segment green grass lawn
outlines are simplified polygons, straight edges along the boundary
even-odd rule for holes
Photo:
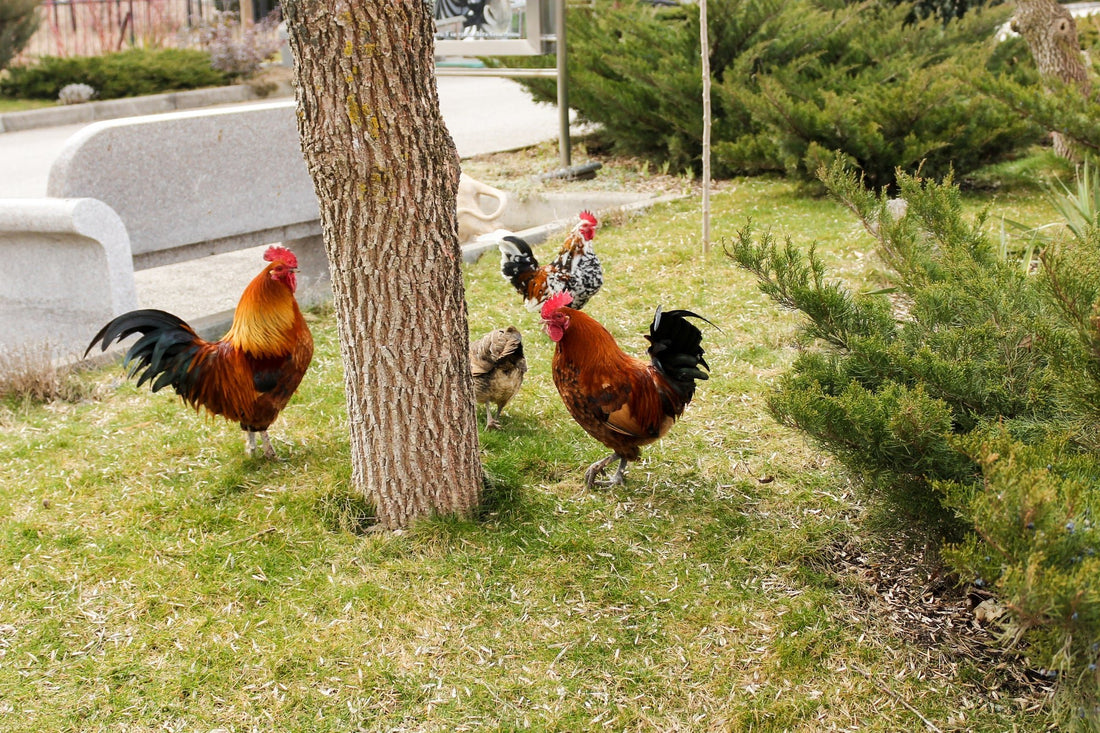
[[[57,106],[57,102],[50,100],[39,100],[17,99],[0,96],[0,113],[13,112]]]
[[[393,534],[366,533],[370,509],[350,489],[349,445],[336,328],[330,310],[309,314],[318,350],[301,390],[271,430],[285,463],[246,458],[237,426],[196,415],[169,394],[136,389],[118,366],[81,375],[85,400],[38,405],[9,400],[0,406],[0,729],[25,731],[372,730],[922,730],[1043,730],[1047,700],[1010,659],[976,653],[989,636],[957,626],[930,636],[882,591],[887,567],[921,565],[919,556],[862,524],[863,507],[851,478],[833,461],[767,415],[763,396],[794,354],[795,316],[778,311],[722,253],[721,243],[749,220],[806,244],[815,239],[832,267],[851,279],[874,279],[871,241],[845,209],[778,179],[744,179],[724,183],[713,197],[715,247],[702,257],[697,199],[664,204],[639,217],[608,222],[596,236],[607,283],[585,310],[611,329],[625,349],[640,355],[655,306],[690,308],[722,329],[703,328],[712,379],[702,385],[680,423],[630,468],[624,489],[585,491],[582,469],[606,452],[569,418],[553,386],[549,369],[551,345],[488,255],[465,272],[472,336],[512,322],[524,332],[530,369],[523,390],[503,414],[504,430],[481,436],[482,458],[492,484],[480,515],[470,520],[436,519]],[[1015,219],[1040,223],[1053,219],[1027,187],[1005,192]]]

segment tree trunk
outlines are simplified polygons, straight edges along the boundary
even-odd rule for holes
[[[1075,20],[1066,9],[1052,0],[1018,0],[1011,27],[1024,38],[1042,76],[1055,79],[1077,88],[1085,97],[1091,93],[1091,87],[1080,48]],[[1076,157],[1069,142],[1056,132],[1052,134],[1055,151],[1067,159]]]
[[[299,128],[303,152],[316,188],[333,287],[347,390],[354,486],[376,505],[378,525],[392,530],[430,513],[467,515],[478,502],[482,480],[468,351],[468,330],[455,217],[455,200],[460,170],[456,149],[440,114],[434,67],[434,26],[429,5],[422,0],[286,0],[283,4],[295,59]]]

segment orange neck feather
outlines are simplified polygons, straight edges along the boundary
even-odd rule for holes
[[[270,265],[255,277],[245,290],[236,308],[232,325],[225,337],[234,347],[260,358],[284,355],[293,349],[295,324],[300,318],[300,313],[292,292],[285,284],[271,278],[270,272],[274,265]]]
[[[604,326],[584,312],[569,309],[570,323],[563,336],[557,345],[557,354],[579,366],[594,365],[609,367],[635,360],[620,349],[614,338]]]

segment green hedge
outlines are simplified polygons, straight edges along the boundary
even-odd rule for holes
[[[1039,139],[1039,128],[971,87],[964,78],[976,69],[989,68],[1025,82],[1035,77],[1029,54],[1021,43],[992,44],[995,29],[1009,16],[1010,8],[970,10],[961,20],[906,22],[912,5],[871,1],[852,3],[841,0],[710,0],[709,9],[711,47],[714,175],[783,171],[811,181],[818,167],[838,150],[859,167],[869,185],[892,185],[896,168],[940,177],[952,169],[959,175],[1008,156]],[[648,157],[675,170],[700,168],[702,144],[702,84],[697,4],[656,11],[639,3],[598,2],[571,9],[569,31],[569,103],[584,119],[601,124],[606,139],[619,151]],[[554,101],[554,80],[523,80],[538,100]],[[547,59],[486,60],[489,64],[544,65]]]
[[[208,52],[188,49],[163,49],[155,50],[133,49],[101,56],[60,58],[47,56],[30,65],[11,67],[8,77],[0,80],[0,94],[14,98],[37,99],[57,99],[60,89],[69,83],[86,83],[96,90],[98,99],[111,99],[230,84],[229,75],[213,69]]]

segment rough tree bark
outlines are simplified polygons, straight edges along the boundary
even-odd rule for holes
[[[315,184],[332,278],[348,401],[354,485],[376,505],[378,525],[392,530],[430,513],[467,514],[478,502],[482,480],[468,354],[467,318],[455,221],[455,200],[460,170],[456,149],[440,115],[434,67],[434,26],[429,5],[423,0],[284,0],[290,44],[295,57],[299,129],[304,155]]]
[[[1066,9],[1052,0],[1018,0],[1011,27],[1024,38],[1042,76],[1055,79],[1078,89],[1085,96],[1091,95],[1091,87],[1080,48],[1076,24],[1073,18]],[[1065,158],[1075,158],[1072,145],[1056,132],[1052,134],[1055,151]]]

